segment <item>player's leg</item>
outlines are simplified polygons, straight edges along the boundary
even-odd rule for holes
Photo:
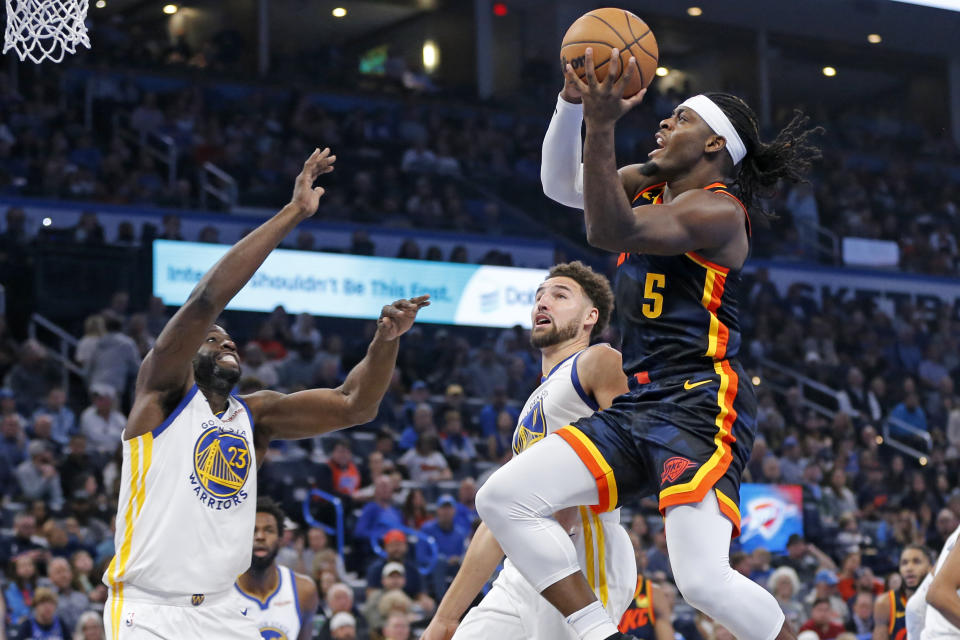
[[[478,493],[476,501],[479,514],[498,541],[506,554],[535,589],[564,615],[580,636],[586,640],[604,639],[618,631],[597,599],[579,565],[575,546],[562,526],[551,517],[557,511],[572,506],[597,504],[600,493],[595,475],[572,447],[557,434],[552,434],[505,465],[491,476]]]
[[[758,584],[732,569],[729,562],[729,548],[733,524],[720,512],[715,490],[710,489],[700,503],[678,505],[667,508],[665,523],[666,542],[676,584],[686,602],[719,622],[737,638],[743,640],[783,640],[793,637],[784,624],[785,618],[775,598]]]
[[[527,623],[533,621],[533,604],[542,599],[519,574],[516,569],[504,568],[491,588],[478,605],[470,609],[457,628],[451,640],[488,640],[492,638],[499,640],[526,640],[531,637],[531,631]]]

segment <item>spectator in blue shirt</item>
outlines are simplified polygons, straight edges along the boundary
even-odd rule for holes
[[[355,536],[358,541],[369,541],[370,537],[379,535],[388,530],[398,527],[402,527],[404,523],[402,513],[393,503],[394,484],[392,478],[387,475],[380,475],[374,483],[374,497],[372,501],[365,505],[355,527]]]
[[[502,411],[508,412],[512,417],[515,424],[519,416],[519,411],[517,407],[507,406],[507,397],[506,388],[499,384],[494,390],[490,400],[481,410],[479,418],[481,434],[485,440],[497,433],[497,418]]]
[[[433,571],[434,587],[434,592],[439,598],[443,594],[459,568],[470,531],[461,527],[455,520],[457,502],[451,495],[442,495],[437,502],[437,511],[435,519],[423,525],[420,532],[426,536],[431,536],[436,542],[438,553],[438,559]]]
[[[421,435],[430,433],[435,434],[436,430],[433,408],[428,403],[424,402],[418,405],[413,412],[413,422],[411,426],[407,426],[403,431],[399,439],[398,445],[401,450],[405,452],[415,447]]]
[[[461,413],[455,409],[449,409],[443,414],[444,422],[441,437],[441,448],[456,473],[471,470],[472,461],[476,459],[477,455],[476,449],[472,439],[464,433]]]
[[[52,430],[51,437],[62,446],[66,446],[69,442],[70,436],[76,432],[76,418],[74,412],[66,406],[66,395],[62,387],[54,387],[48,393],[44,404],[37,408],[32,417],[34,421],[38,415],[47,415],[51,417],[52,423]]]
[[[909,391],[906,395],[903,402],[896,405],[891,411],[890,416],[906,423],[925,432],[927,431],[927,422],[925,412],[919,405],[919,395],[914,391]],[[901,428],[894,422],[891,426],[894,434],[907,435],[906,431]]]
[[[15,467],[26,459],[27,449],[27,439],[18,414],[9,414],[0,419],[0,464],[6,464],[11,468]]]
[[[477,490],[476,481],[471,477],[467,477],[461,481],[458,494],[459,500],[456,505],[456,511],[455,520],[459,526],[468,531],[472,531],[474,522],[479,519],[475,504],[475,499]]]

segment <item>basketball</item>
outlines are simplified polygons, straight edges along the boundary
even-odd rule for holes
[[[585,75],[585,51],[588,46],[592,48],[597,80],[603,80],[606,76],[612,48],[620,48],[620,71],[625,72],[631,55],[635,58],[637,67],[635,74],[624,92],[623,97],[630,97],[649,85],[655,76],[658,60],[658,47],[654,34],[645,22],[629,11],[615,8],[601,8],[589,12],[577,19],[566,32],[561,45],[562,70],[569,63],[582,80]]]

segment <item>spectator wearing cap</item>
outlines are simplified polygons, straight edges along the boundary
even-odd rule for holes
[[[118,396],[124,397],[130,383],[136,375],[141,361],[138,348],[134,340],[123,333],[123,319],[115,313],[105,313],[104,318],[106,333],[98,340],[85,368],[87,381],[92,393],[94,385],[110,385]]]
[[[66,405],[66,393],[62,387],[57,386],[50,389],[43,404],[37,408],[32,417],[33,422],[40,415],[50,416],[51,422],[51,437],[62,446],[66,446],[70,437],[77,429],[75,413]]]
[[[353,497],[360,488],[361,480],[360,473],[353,459],[353,455],[350,445],[350,441],[345,438],[338,438],[334,444],[327,464],[330,469],[334,491],[340,494]]]
[[[406,582],[406,569],[401,562],[386,562],[381,572],[381,588],[369,591],[363,613],[369,628],[374,629],[380,628],[386,619],[379,612],[381,600],[389,593],[398,592],[404,593]]]
[[[828,569],[821,569],[816,574],[814,580],[814,588],[804,601],[812,610],[814,603],[820,600],[827,600],[833,612],[833,622],[842,623],[849,619],[850,614],[849,609],[845,601],[837,592],[838,579],[836,573]]]
[[[80,424],[80,430],[87,439],[88,446],[94,450],[104,454],[112,454],[121,442],[121,435],[126,423],[125,416],[115,409],[116,393],[116,388],[108,384],[98,383],[91,386],[90,391],[93,397],[93,403],[81,413]]]
[[[438,597],[445,592],[449,580],[452,580],[460,566],[471,530],[462,528],[455,520],[457,502],[452,496],[444,494],[437,501],[436,518],[423,525],[421,533],[434,539],[437,545],[438,558],[434,573],[434,592]]]
[[[793,628],[797,628],[806,620],[806,611],[800,600],[800,582],[796,572],[790,566],[782,566],[772,572],[767,582],[768,589],[776,599],[787,620]]]
[[[404,423],[403,427],[409,427],[414,425],[415,412],[421,404],[428,403],[430,394],[428,384],[422,380],[416,380],[411,384],[410,389],[402,408]]]
[[[374,562],[368,569],[366,576],[368,598],[374,589],[383,589],[382,576],[385,566],[390,562],[402,564],[404,568],[405,576],[404,592],[426,610],[433,611],[434,602],[427,593],[420,573],[415,562],[408,555],[409,546],[405,534],[400,529],[394,529],[387,532],[383,538],[383,548],[386,553],[386,557]]]
[[[351,614],[347,612],[339,612],[332,617],[329,624],[330,636],[332,640],[356,640],[358,636],[357,633],[357,619]]]
[[[816,598],[812,604],[810,618],[801,626],[800,631],[814,631],[820,640],[831,640],[845,631],[844,626],[835,621],[834,612],[831,606],[829,598]]]
[[[63,506],[63,494],[59,475],[55,466],[53,456],[46,444],[39,441],[31,441],[28,447],[28,459],[20,464],[15,471],[15,476],[19,486],[20,495],[29,501],[42,500],[54,511],[59,511]]]
[[[441,433],[441,446],[444,454],[457,471],[470,472],[472,463],[477,458],[477,451],[472,439],[464,433],[461,412],[455,409],[447,409],[443,414],[443,425]]]
[[[393,479],[387,473],[375,478],[373,499],[363,507],[354,530],[356,539],[363,544],[367,544],[370,538],[388,530],[403,526],[404,522],[402,512],[393,504],[393,498],[395,487]]]
[[[806,464],[806,460],[802,456],[802,452],[796,437],[792,435],[785,437],[783,444],[783,452],[780,461],[780,469],[782,481],[787,484],[801,484],[803,475],[803,470]]]

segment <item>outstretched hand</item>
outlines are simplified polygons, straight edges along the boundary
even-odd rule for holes
[[[321,151],[318,147],[304,163],[303,169],[297,177],[291,202],[297,209],[302,219],[308,218],[315,213],[319,205],[319,201],[326,190],[322,187],[313,187],[314,183],[319,176],[333,171],[336,158],[327,147]]]
[[[612,49],[606,76],[601,82],[597,79],[593,56],[593,49],[589,46],[585,51],[585,79],[578,78],[571,64],[567,64],[564,70],[567,85],[575,88],[582,98],[584,118],[588,123],[603,124],[612,124],[622,116],[642,101],[647,90],[643,89],[633,96],[624,99],[623,94],[637,69],[635,57],[631,57],[624,73],[620,75],[620,51],[616,48]]]
[[[429,294],[418,297],[398,300],[391,304],[383,307],[378,323],[378,331],[385,340],[395,340],[411,328],[416,318],[417,312],[424,307],[430,305]]]

